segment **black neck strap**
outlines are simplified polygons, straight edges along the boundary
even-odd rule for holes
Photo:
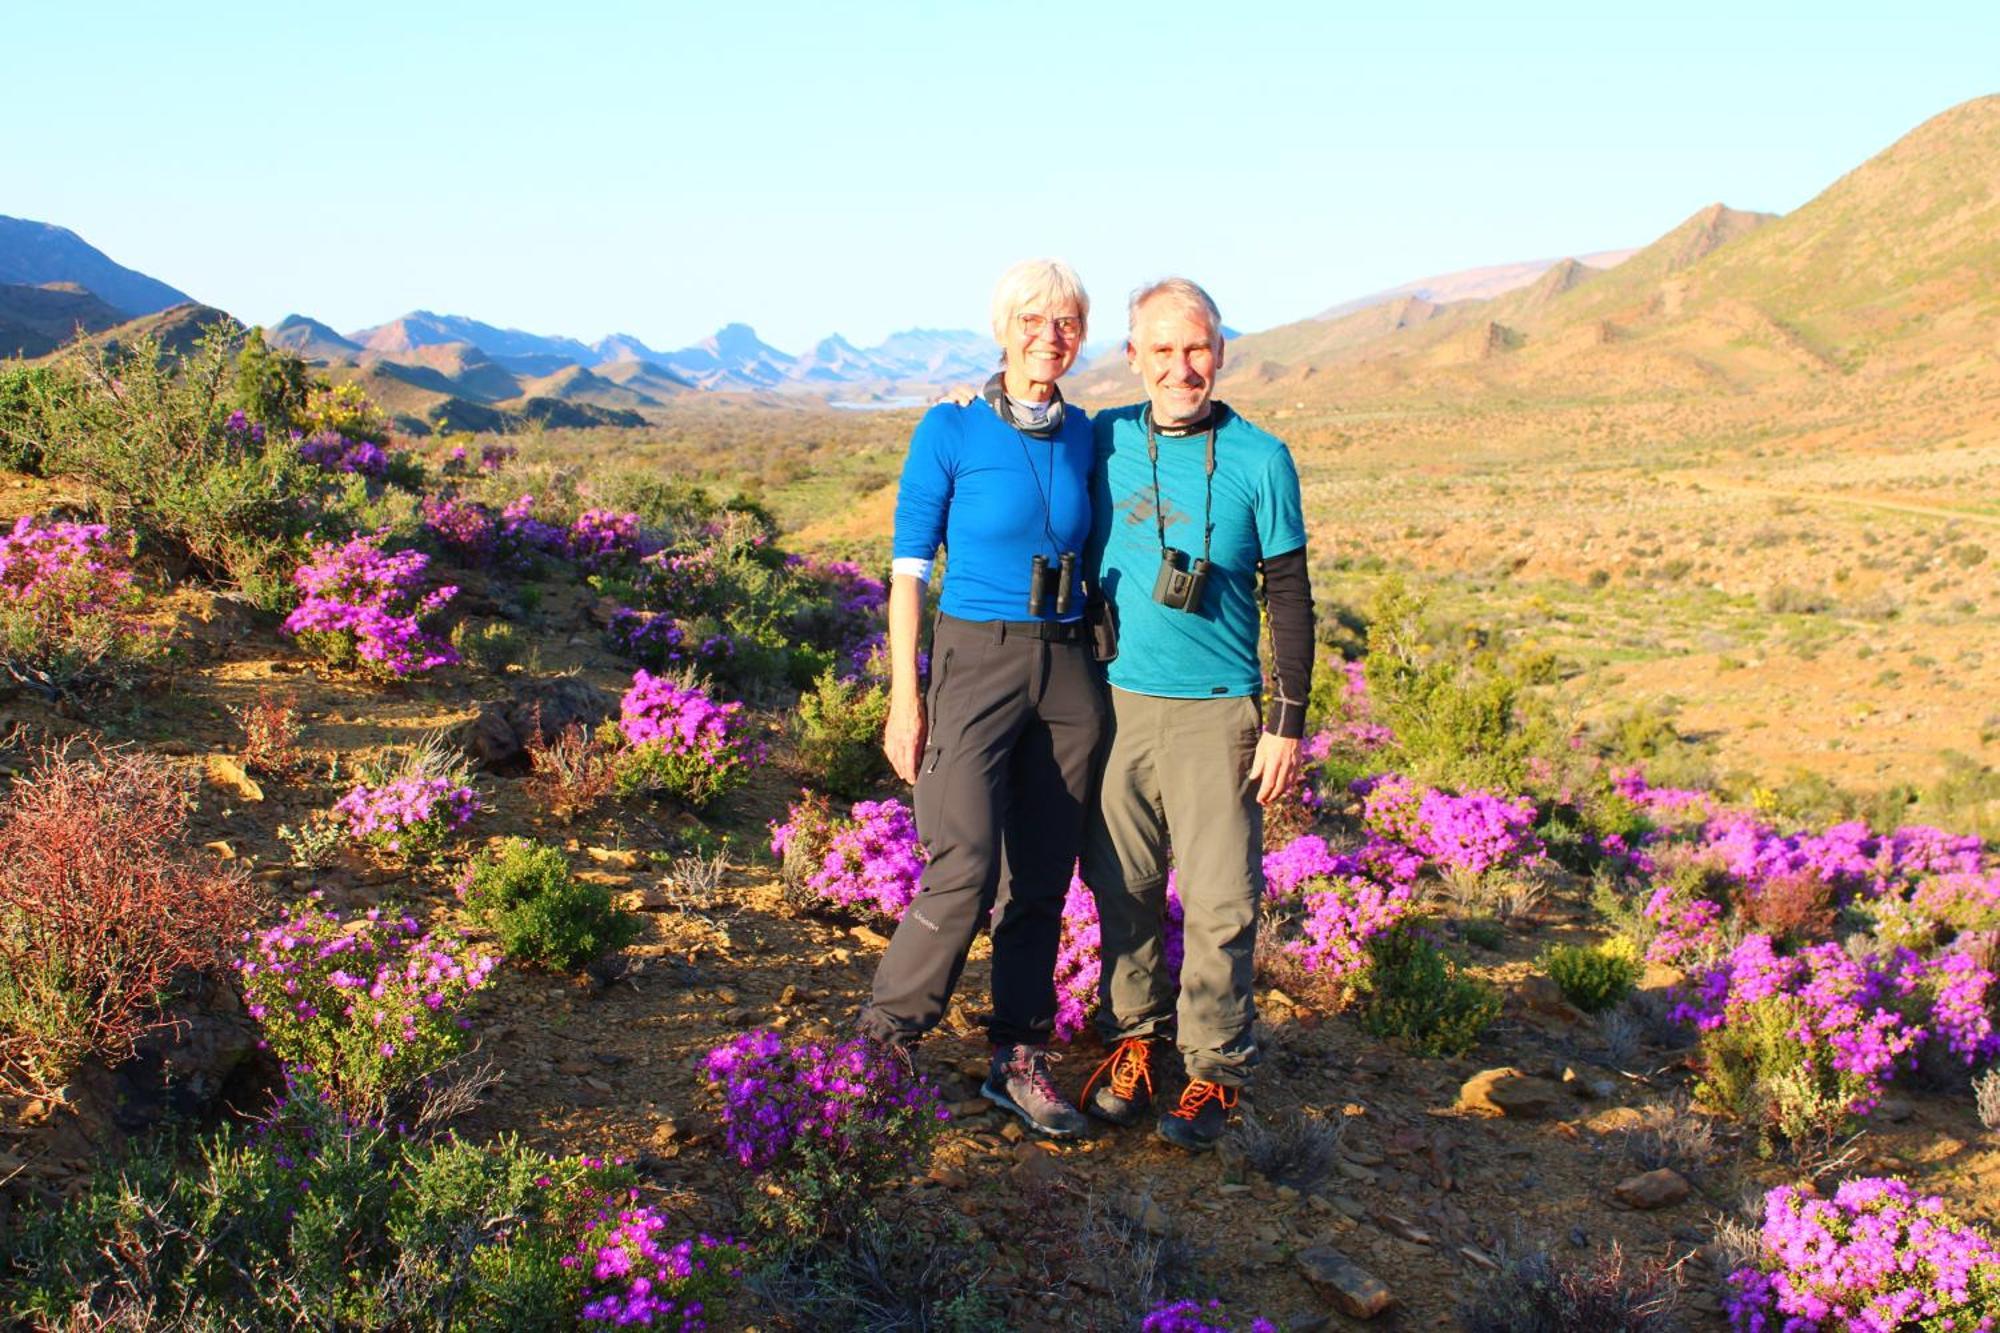
[[[1213,477],[1216,465],[1215,444],[1216,409],[1212,405],[1204,433],[1205,453],[1203,538],[1202,561],[1209,561],[1213,528],[1212,515]],[[1164,519],[1165,498],[1161,489],[1158,470],[1158,437],[1149,403],[1142,411],[1142,422],[1146,430],[1148,456],[1152,471],[1156,525],[1163,558],[1168,549]]]

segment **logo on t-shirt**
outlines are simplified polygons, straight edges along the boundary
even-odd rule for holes
[[[1132,493],[1116,507],[1125,515],[1127,525],[1154,525],[1156,511],[1166,527],[1171,528],[1178,524],[1191,521],[1190,516],[1176,509],[1169,500],[1157,499],[1153,487],[1147,486]]]

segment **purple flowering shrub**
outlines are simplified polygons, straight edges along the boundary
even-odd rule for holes
[[[764,746],[747,736],[739,701],[717,702],[698,683],[653,675],[640,668],[622,699],[618,729],[628,748],[619,758],[616,785],[620,794],[664,793],[699,809],[744,784],[752,768],[764,759]]]
[[[1260,1316],[1232,1315],[1219,1300],[1210,1300],[1204,1303],[1191,1299],[1162,1302],[1149,1310],[1142,1320],[1141,1333],[1278,1333],[1278,1325]]]
[[[493,561],[499,536],[499,522],[493,511],[484,505],[452,495],[426,494],[421,501],[422,524],[426,534],[449,554],[465,565],[475,567],[483,566]]]
[[[250,1015],[262,1023],[267,1046],[290,1067],[310,1070],[327,1093],[356,1114],[379,1113],[393,1097],[449,1062],[461,1050],[466,1022],[460,1015],[471,993],[486,985],[499,956],[469,947],[451,934],[427,932],[413,917],[372,910],[348,922],[313,897],[263,931],[245,933],[245,953],[237,962]]]
[[[457,588],[449,585],[421,592],[430,557],[412,549],[391,554],[381,549],[381,535],[355,537],[342,544],[317,544],[292,578],[305,599],[284,621],[283,628],[336,666],[358,661],[364,670],[387,679],[412,677],[458,660],[450,645],[424,629],[421,622],[456,596]]]
[[[2000,1325],[2000,1246],[1990,1232],[1954,1217],[1940,1198],[1920,1196],[1905,1182],[1894,1178],[1866,1177],[1847,1180],[1827,1200],[1786,1185],[1766,1194],[1759,1261],[1731,1273],[1727,1311],[1733,1327],[1743,1333],[1787,1333],[1892,1333],[1907,1329],[1989,1333]]]
[[[1790,1139],[1839,1128],[1848,1116],[1868,1113],[1897,1074],[1913,1067],[1925,1043],[1935,1044],[1945,1058],[1973,1065],[2000,1054],[1989,1003],[1995,976],[1967,956],[1948,954],[1929,961],[1907,949],[1855,956],[1834,942],[1812,945],[1789,957],[1775,952],[1770,936],[1752,933],[1720,963],[1694,973],[1673,1016],[1701,1032],[1702,1097],[1755,1123],[1769,1123]]]
[[[523,493],[503,508],[498,516],[495,539],[495,557],[503,566],[519,571],[534,569],[544,556],[564,557],[568,552],[568,531],[565,526],[536,516],[536,496],[531,493]]]
[[[772,822],[771,850],[783,863],[789,894],[797,904],[825,903],[872,912],[896,921],[919,890],[924,858],[910,810],[897,800],[855,802],[846,818],[835,818],[825,800],[803,792],[802,799],[789,805],[784,823]]]
[[[564,541],[569,558],[584,570],[593,573],[637,561],[645,554],[638,513],[594,508],[585,510],[570,525]]]
[[[1456,795],[1436,789],[1420,789],[1408,780],[1391,773],[1368,783],[1364,796],[1363,819],[1367,828],[1381,837],[1399,843],[1419,853],[1437,870],[1451,869],[1474,875],[1539,861],[1544,849],[1535,833],[1536,807],[1527,797],[1510,800],[1485,790]]]
[[[1058,1041],[1072,1041],[1086,1029],[1098,1005],[1101,979],[1101,923],[1093,895],[1078,873],[1073,876],[1066,893],[1055,970],[1057,1005],[1053,1034]]]
[[[126,552],[104,525],[45,520],[23,515],[0,538],[0,655],[14,670],[62,684],[106,672],[116,674],[118,668],[141,656],[152,641],[132,615],[141,599],[134,586]]]
[[[1351,851],[1334,852],[1322,836],[1305,833],[1276,851],[1266,853],[1263,859],[1266,903],[1278,903],[1294,896],[1312,880],[1348,876],[1366,876],[1391,887],[1413,885],[1424,862],[1421,855],[1394,841],[1371,835]]]
[[[464,829],[484,806],[475,790],[449,776],[413,774],[394,778],[379,785],[358,784],[336,803],[332,813],[346,820],[348,834],[356,840],[418,862],[436,855],[452,835]]]
[[[661,1240],[668,1223],[656,1210],[637,1203],[635,1190],[624,1203],[605,1206],[586,1228],[575,1253],[562,1261],[585,1275],[580,1320],[584,1325],[643,1326],[694,1332],[708,1328],[708,1304],[735,1285],[746,1250],[740,1245],[703,1234],[668,1244]]]
[[[1325,980],[1344,980],[1368,968],[1373,958],[1369,942],[1396,929],[1414,910],[1413,889],[1406,883],[1388,885],[1353,873],[1308,880],[1301,896],[1302,915],[1298,924],[1299,937],[1286,941],[1285,949],[1308,973],[1321,975]]]
[[[718,1115],[726,1148],[741,1166],[777,1188],[754,1197],[752,1217],[776,1233],[807,1239],[872,1217],[875,1196],[926,1162],[937,1129],[949,1117],[935,1088],[886,1047],[859,1037],[831,1045],[761,1030],[744,1033],[710,1051],[703,1061],[704,1075],[722,1100]]]
[[[1691,818],[1705,820],[1717,812],[1717,801],[1711,793],[1697,789],[1656,787],[1649,784],[1640,768],[1634,767],[1615,774],[1612,779],[1612,790],[1657,821],[1666,822]]]
[[[669,613],[618,607],[612,613],[606,633],[614,650],[652,670],[696,667],[715,673],[735,656],[736,642],[709,622],[682,620]]]
[[[1095,897],[1078,872],[1074,870],[1064,902],[1055,973],[1057,1005],[1053,1034],[1058,1041],[1071,1041],[1085,1030],[1098,1006],[1101,980],[1101,922]],[[1178,890],[1177,871],[1170,871],[1160,903],[1163,966],[1171,982],[1178,985],[1185,947],[1185,909]]]
[[[325,472],[357,475],[371,479],[379,479],[387,475],[391,466],[390,456],[380,443],[370,440],[348,438],[331,429],[297,438],[298,455],[303,461]]]

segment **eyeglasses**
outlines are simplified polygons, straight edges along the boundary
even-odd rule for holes
[[[1052,328],[1054,333],[1064,341],[1072,341],[1081,336],[1084,327],[1082,319],[1077,316],[1058,316],[1053,319],[1038,313],[1022,312],[1016,317],[1022,332],[1031,338],[1038,337]]]

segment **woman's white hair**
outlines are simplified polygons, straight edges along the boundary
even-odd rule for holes
[[[1224,339],[1222,321],[1216,303],[1201,286],[1185,278],[1169,277],[1146,285],[1133,292],[1128,302],[1128,338],[1131,329],[1135,328],[1142,308],[1154,300],[1163,300],[1187,314],[1198,316],[1206,321],[1215,344],[1219,349]]]
[[[991,301],[991,326],[997,342],[1005,343],[1008,328],[1016,314],[1034,305],[1051,306],[1074,303],[1087,335],[1090,300],[1079,277],[1071,267],[1059,260],[1031,259],[1016,263],[1004,272],[996,284]]]

